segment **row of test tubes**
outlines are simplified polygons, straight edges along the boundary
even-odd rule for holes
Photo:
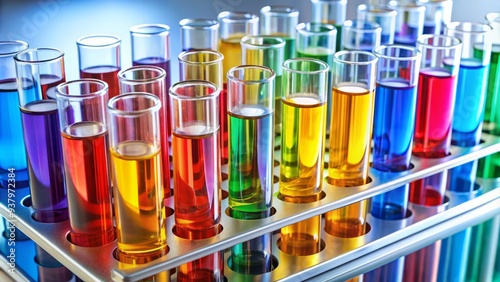
[[[481,131],[486,86],[485,79],[492,52],[491,26],[499,20],[493,17],[491,25],[476,23],[450,23],[434,30],[445,35],[419,35],[405,45],[381,44],[382,29],[377,23],[345,21],[345,1],[312,1],[314,22],[298,24],[298,11],[288,7],[264,7],[258,33],[259,17],[248,13],[222,12],[217,21],[183,19],[183,51],[179,56],[180,82],[170,86],[170,69],[168,53],[168,25],[142,25],[131,28],[135,67],[121,71],[119,64],[119,39],[112,36],[91,36],[78,39],[81,80],[65,82],[63,52],[51,48],[29,49],[25,43],[10,43],[6,57],[10,66],[10,89],[20,100],[13,99],[11,109],[21,105],[19,124],[23,129],[25,143],[15,142],[28,159],[29,182],[34,219],[43,222],[56,222],[69,218],[71,224],[70,241],[76,245],[89,246],[107,244],[115,240],[110,188],[114,198],[117,241],[116,259],[124,262],[143,263],[167,254],[164,198],[174,194],[175,234],[185,239],[202,239],[215,236],[220,232],[221,164],[227,165],[227,190],[230,216],[244,220],[271,217],[274,180],[273,170],[274,148],[280,146],[279,199],[295,203],[313,202],[322,199],[321,185],[348,187],[368,184],[370,160],[375,169],[392,172],[411,169],[411,154],[429,159],[449,155],[450,141],[460,146],[478,145]],[[475,164],[466,164],[451,171],[420,180],[372,199],[371,214],[382,219],[404,219],[407,215],[408,197],[412,203],[433,206],[443,204],[445,189],[474,190]],[[279,244],[282,251],[295,255],[308,255],[321,251],[321,220],[319,216],[281,229]],[[229,265],[235,271],[254,274],[272,271],[271,233],[250,242],[233,247]],[[344,238],[363,236],[367,231],[366,217],[369,207],[367,200],[325,214],[325,232]],[[177,279],[197,274],[196,264],[214,270],[207,275],[222,277],[223,260],[221,252],[178,268]],[[375,40],[349,31],[372,26],[377,30]],[[91,57],[110,60],[103,65],[87,64]],[[4,170],[24,167],[8,160]],[[469,69],[479,69],[481,73],[468,78]],[[339,19],[322,19],[319,15],[338,15]],[[324,181],[324,163],[328,164],[328,175]],[[248,263],[253,259],[259,260],[259,267]],[[417,5],[411,6],[418,11],[426,11]],[[477,93],[477,99],[464,94]],[[477,79],[479,83],[469,84],[470,79]],[[22,163],[16,152],[14,160]],[[286,31],[271,29],[282,26]],[[470,90],[471,85],[483,89]],[[173,178],[173,194],[169,189]],[[343,23],[340,28],[332,23]],[[146,242],[140,239],[155,238]]]

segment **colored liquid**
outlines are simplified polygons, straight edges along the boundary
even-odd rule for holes
[[[213,282],[224,281],[224,252],[220,251],[190,262],[185,264],[180,265],[177,269],[177,281],[182,282]]]
[[[351,238],[361,236],[366,233],[366,217],[368,210],[368,200],[364,200],[332,211],[325,213],[325,231],[331,235],[336,237],[345,238]]]
[[[408,255],[405,258],[403,276],[403,281],[413,282],[432,281],[437,281],[438,272],[440,255],[441,251],[441,240],[438,240],[437,242]]]
[[[475,187],[476,175],[477,173],[478,161],[476,160],[453,168],[449,170],[449,178],[448,189],[449,191],[464,192],[473,192]]]
[[[404,219],[406,216],[408,204],[409,183],[402,186],[388,192],[374,196],[371,200],[371,213],[374,217],[386,220],[397,220]]]
[[[24,141],[22,129],[21,114],[19,110],[19,99],[16,79],[10,79],[8,80],[0,80],[0,123],[2,126],[0,138],[0,169],[6,170],[10,168],[14,168],[17,170],[23,170],[27,168],[26,157],[26,151],[24,145]],[[20,181],[20,179],[15,180]]]
[[[272,233],[268,233],[241,244],[236,245],[231,248],[231,255],[228,261],[228,265],[233,271],[244,274],[255,275],[272,271]]]
[[[500,153],[494,153],[492,154],[487,156],[483,158],[479,159],[478,166],[478,171],[477,175],[478,177],[487,178],[495,178],[500,177]]]
[[[332,111],[331,105],[332,99],[332,80],[333,56],[334,52],[328,48],[320,47],[311,47],[304,50],[297,50],[297,57],[304,57],[317,59],[327,63],[330,68],[328,73],[327,94],[327,99],[326,97],[327,104],[326,109],[327,107],[326,126],[326,132],[329,132],[330,128],[331,119]]]
[[[373,121],[374,92],[357,86],[347,86],[333,89],[332,100],[332,119],[331,123],[330,136],[335,136],[335,138],[330,138],[329,161],[329,166],[328,171],[331,184],[344,187],[361,185],[365,184],[368,178],[369,158],[371,138],[371,133]]]
[[[118,73],[120,71],[120,67],[114,66],[96,66],[92,67],[80,70],[80,78],[91,78],[98,79],[104,81],[108,84],[108,98],[110,99],[120,94],[119,86]]]
[[[23,80],[23,94],[24,100],[29,102],[37,100],[48,99],[56,99],[56,87],[61,83],[65,82],[65,78],[62,78],[55,75],[41,74],[38,80],[33,81],[29,80]]]
[[[481,132],[484,113],[484,105],[486,96],[487,74],[488,67],[482,65],[480,61],[476,59],[461,59],[457,84],[456,96],[453,117],[452,130],[452,144],[460,146],[473,146],[479,144],[481,136]]]
[[[314,96],[309,96],[306,94],[299,96],[297,95],[292,98],[287,99],[283,99],[283,127],[281,143],[280,189],[280,198],[286,201],[296,202],[295,198],[308,198],[310,202],[317,200],[321,191],[323,178],[323,164],[325,141],[325,133],[326,103],[320,101]]]
[[[227,85],[228,84],[224,83],[223,88],[220,93],[219,98],[219,135],[220,149],[221,159],[223,163],[226,163],[229,158],[228,145],[229,147],[229,132],[228,134],[229,128],[228,120],[227,91]]]
[[[21,108],[23,126],[28,164],[28,167],[32,207],[37,211],[34,215],[35,219],[42,222],[55,222],[67,219],[67,209],[66,188],[64,182],[63,155],[59,127],[59,118],[57,108],[56,100],[38,100],[27,104]]]
[[[169,141],[171,133],[170,126],[170,103],[168,97],[171,82],[170,67],[170,60],[165,60],[164,58],[154,57],[149,57],[133,62],[133,66],[142,66],[146,65],[155,66],[161,68],[166,72],[165,83],[165,89],[166,97],[159,97],[162,103],[162,107],[159,113],[160,125],[160,135],[161,145],[163,180],[165,197],[169,197],[171,195],[170,186],[170,172]]]
[[[500,135],[500,109],[499,105],[500,101],[500,44],[493,44],[492,46],[490,63],[487,81],[487,84],[484,121],[486,122],[490,122],[494,124],[494,130],[495,134]],[[482,50],[475,49],[475,57],[482,58]]]
[[[109,243],[115,240],[112,213],[112,208],[110,190],[111,186],[108,165],[108,132],[103,124],[96,122],[80,122],[68,126],[62,133],[62,143],[65,163],[67,193],[71,231],[71,242],[80,246],[97,246]]]
[[[423,32],[423,34],[436,34],[436,27],[434,23],[424,23]]]
[[[242,52],[240,42],[241,38],[245,36],[245,34],[236,34],[226,39],[219,41],[218,49],[224,56],[222,63],[223,69],[223,73],[226,74],[233,67],[241,65],[242,61],[241,56],[242,58]],[[228,81],[225,74],[223,77],[224,82]]]
[[[166,245],[165,208],[163,204],[163,188],[161,174],[161,162],[160,151],[151,144],[139,141],[128,141],[117,144],[116,148],[110,148],[113,174],[114,208],[115,212],[118,250],[125,254],[136,255],[155,255],[164,251]]]
[[[412,203],[425,206],[435,206],[440,205],[444,203],[444,197],[446,189],[447,178],[448,172],[444,170],[443,172],[421,179],[415,181],[410,183],[410,187],[409,200]]]
[[[228,168],[229,180],[228,178],[229,205],[235,214],[232,216],[238,218],[245,216],[238,213],[258,213],[268,210],[272,205],[273,179],[273,156],[274,142],[273,113],[268,111],[268,109],[260,106],[250,106],[246,105],[243,107],[238,107],[229,112],[230,154]]]
[[[413,136],[415,119],[416,101],[417,87],[409,85],[408,80],[395,78],[383,80],[378,82],[376,90],[373,130],[373,167],[382,171],[402,171],[409,168],[411,156],[411,148]]]
[[[294,256],[301,256],[314,254],[321,251],[321,216],[315,216],[306,220],[281,228],[281,233],[279,241],[279,248],[284,252]]]
[[[399,44],[415,46],[416,45],[417,37],[422,34],[422,30],[421,28],[419,33],[419,27],[412,27],[405,23],[403,23],[399,30],[395,32],[394,44]]]
[[[175,218],[176,226],[176,234],[182,238],[199,239],[211,237],[218,233],[218,225],[220,218],[221,209],[220,204],[221,198],[219,177],[221,177],[219,157],[217,145],[217,137],[218,132],[201,125],[194,124],[183,127],[181,132],[173,132],[172,143],[173,157]]]
[[[296,56],[296,49],[295,38],[293,38],[287,37],[290,35],[276,34],[273,36],[278,36],[282,38],[285,42],[284,51],[284,61],[289,60],[287,59],[295,58]]]
[[[449,154],[451,138],[451,129],[455,97],[456,81],[456,77],[451,75],[446,69],[428,68],[420,71],[419,75],[416,116],[413,153],[419,157],[434,158],[443,157]]]

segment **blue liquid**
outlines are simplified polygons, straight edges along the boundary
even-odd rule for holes
[[[416,102],[417,87],[409,85],[407,81],[403,79],[394,78],[385,80],[379,82],[376,89],[373,134],[373,167],[379,170],[386,171],[402,171],[408,169],[410,162],[415,120]]]
[[[393,38],[391,41],[391,35],[389,34],[381,34],[381,40],[380,44],[382,45],[393,44]]]
[[[459,71],[456,94],[455,106],[453,118],[452,133],[452,144],[460,146],[473,146],[478,144],[480,140],[485,105],[488,67],[481,65],[480,61],[476,59],[462,59]]]
[[[420,33],[419,32],[419,28],[415,27],[408,26],[407,24],[403,24],[401,28],[400,32],[396,32],[394,40],[394,44],[399,44],[415,46],[416,45],[417,37],[422,34]]]
[[[405,257],[400,257],[402,258],[397,259],[382,266],[364,274],[363,279],[364,282],[377,282],[381,281],[388,282],[394,282],[403,281],[403,272]]]
[[[380,219],[389,220],[398,220],[403,219],[406,217],[408,205],[409,183],[390,191],[373,197],[371,205],[371,214],[375,217]]]
[[[477,160],[458,166],[453,168],[449,170],[448,190],[452,191],[461,192],[472,192],[474,189],[475,183],[478,164]]]
[[[423,32],[423,34],[436,34],[436,25],[435,27],[434,23],[424,23]]]

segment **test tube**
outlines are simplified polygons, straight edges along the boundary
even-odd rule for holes
[[[179,22],[181,33],[180,32],[181,44],[181,51],[198,50],[209,50],[218,51],[219,33],[219,24],[217,20],[198,18],[185,18]]]
[[[418,37],[423,34],[424,23],[425,13],[425,6],[420,6],[413,2],[404,2],[390,1],[389,5],[397,11],[396,20],[396,25],[394,43],[399,44],[415,46],[417,41]]]
[[[16,54],[29,48],[27,43],[23,41],[0,41],[0,124],[2,124],[2,133],[0,136],[0,187],[11,188],[18,188],[27,186],[28,179],[26,157],[26,151],[24,145],[24,139],[22,129],[21,115],[19,111],[19,95],[17,87],[16,72],[14,58]],[[14,171],[15,179],[15,183],[12,183],[14,179],[7,176]]]
[[[260,9],[260,35],[269,35],[281,37],[285,41],[284,52],[284,59],[285,61],[296,56],[295,51],[296,26],[298,25],[299,11],[293,7],[281,6],[266,6]]]
[[[453,115],[462,44],[458,38],[442,35],[421,35],[417,42],[417,48],[421,51],[422,55],[418,84],[416,117],[412,153],[416,156],[424,158],[439,158],[447,156],[450,152],[452,120]],[[427,206],[443,205],[448,171],[439,173],[410,183],[410,194],[409,201],[416,204]]]
[[[27,159],[30,191],[32,207],[35,211],[32,216],[36,220],[42,222],[58,222],[68,219],[66,191],[64,179],[63,157],[57,105],[55,98],[56,86],[65,81],[64,68],[64,54],[61,50],[53,48],[36,48],[19,52],[15,57],[19,102]],[[52,99],[44,99],[48,97]]]
[[[296,49],[297,53],[297,57],[316,58],[328,64],[329,68],[327,79],[327,106],[326,129],[326,133],[328,134],[330,129],[331,113],[331,99],[332,83],[333,55],[336,50],[337,29],[333,25],[320,23],[307,22],[298,24],[296,28],[297,30]]]
[[[376,81],[376,68],[378,59],[373,53],[362,51],[339,51],[334,56],[332,107],[332,118],[330,132],[330,136],[336,136],[336,138],[330,138],[328,173],[328,182],[333,185],[341,187],[347,187],[363,185],[369,182],[368,170],[369,170],[370,149],[373,120],[373,115]],[[368,200],[365,200],[325,213],[325,232],[337,237],[357,237],[366,233],[366,215],[368,207]]]
[[[64,159],[65,177],[70,224],[69,238],[72,243],[79,246],[92,247],[105,245],[115,240],[115,233],[113,222],[111,194],[111,183],[109,171],[109,156],[108,129],[106,113],[107,93],[108,87],[105,82],[93,79],[84,79],[67,82],[59,85],[56,93]]]
[[[218,144],[219,116],[217,103],[220,90],[218,86],[211,82],[200,80],[187,80],[176,83],[171,87],[169,95],[171,106],[173,174],[174,186],[175,234],[180,237],[188,239],[205,239],[216,235],[219,231],[221,191],[220,183],[221,179],[220,162],[220,154]]]
[[[389,6],[377,5],[372,5],[360,4],[357,9],[357,20],[360,21],[374,22],[379,24],[382,28],[381,33],[381,39],[380,44],[382,45],[393,44],[395,32],[397,11]]]
[[[232,12],[226,11],[220,13],[218,17],[220,37],[219,39],[218,48],[223,55],[224,59],[222,62],[223,85],[219,100],[220,100],[221,114],[227,113],[227,77],[226,75],[231,68],[241,65],[242,60],[241,39],[248,35],[257,35],[259,19],[256,15],[242,12]],[[226,115],[220,118],[220,128],[222,136],[228,136],[228,117]],[[221,155],[227,159],[228,155],[226,146]]]
[[[451,143],[458,146],[469,147],[474,146],[479,144],[481,138],[486,96],[488,72],[490,61],[492,43],[489,35],[492,31],[491,26],[482,23],[468,22],[452,22],[445,27],[445,34],[460,39],[463,45],[460,62],[459,73],[457,79],[457,86],[453,117]],[[450,169],[448,188],[451,191],[462,192],[473,192],[476,178],[478,161],[475,160],[468,163]]]
[[[418,75],[420,66],[421,54],[415,47],[402,45],[381,45],[373,51],[378,58],[377,75],[377,83],[375,101],[373,132],[372,166],[377,170],[391,172],[398,172],[410,169],[416,108]],[[406,217],[408,205],[408,195],[409,183],[383,194],[378,195],[372,198],[371,209],[371,214],[378,218],[390,220],[399,220]]]
[[[281,144],[280,182],[278,198],[286,202],[299,203],[308,203],[318,201],[321,197],[323,181],[323,171],[326,130],[326,104],[329,66],[324,62],[316,59],[308,58],[296,58],[285,61],[282,92],[283,106],[283,126]],[[312,218],[281,228],[280,249],[285,252],[294,255],[309,255],[321,251],[321,214]]]
[[[423,34],[443,34],[446,25],[451,22],[452,15],[453,1],[451,0],[418,0],[417,4],[422,5],[426,7],[424,25]]]
[[[121,68],[120,53],[121,43],[121,39],[114,35],[96,34],[81,37],[77,39],[78,58],[79,62],[80,78],[89,78],[98,79],[106,82],[109,88],[108,93],[109,99],[119,94],[119,84],[117,75]]]
[[[348,20],[344,22],[342,27],[343,39],[343,43],[342,50],[356,50],[363,51],[372,52],[374,48],[380,46],[382,29],[378,23],[372,22],[361,21],[353,20]]]
[[[229,144],[228,182],[230,215],[234,218],[244,220],[265,218],[271,215],[274,180],[273,170],[274,158],[274,87],[275,73],[268,67],[256,65],[243,65],[231,69],[228,73],[228,106],[230,143]],[[231,260],[230,267],[237,272],[248,274],[260,274],[272,271],[272,232],[231,247]],[[284,43],[280,38],[280,42],[282,47]]]
[[[218,86],[221,91],[218,98],[219,108],[219,114],[220,128],[218,132],[219,137],[221,163],[226,164],[228,160],[228,123],[223,121],[227,121],[228,117],[227,116],[228,109],[227,104],[227,91],[223,87],[223,78],[222,67],[224,56],[219,52],[211,50],[192,50],[181,52],[178,57],[179,65],[179,77],[180,81],[191,80],[204,80],[209,81]]]
[[[336,45],[335,50],[338,51],[342,50],[342,25],[346,19],[347,13],[347,0],[311,0],[312,10],[312,22],[329,24],[333,24],[337,30],[336,41]]]
[[[114,206],[117,235],[117,260],[124,263],[145,263],[160,257],[167,253],[165,207],[163,203],[164,195],[163,187],[159,114],[161,103],[160,99],[155,95],[143,92],[121,93],[108,101],[107,108],[109,119],[109,141],[113,179],[113,186]]]
[[[272,89],[272,97],[274,97],[274,128],[277,132],[281,132],[281,114],[282,108],[281,95],[282,91],[281,89],[284,58],[285,42],[282,38],[271,36],[260,35],[256,36],[247,36],[241,39],[242,57],[242,65],[256,65],[268,67],[275,73],[274,85],[274,89]]]
[[[152,94],[158,97],[161,102],[161,107],[159,111],[159,120],[161,147],[162,171],[164,190],[164,197],[166,198],[171,195],[170,186],[170,176],[169,139],[170,133],[168,130],[169,114],[167,99],[168,101],[167,92],[165,92],[165,88],[167,73],[163,68],[151,65],[137,65],[121,71],[118,74],[120,93],[139,92],[143,92]]]

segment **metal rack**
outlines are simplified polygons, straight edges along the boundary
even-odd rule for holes
[[[413,168],[408,171],[397,173],[382,172],[371,169],[369,173],[372,181],[368,184],[357,187],[344,188],[332,186],[325,179],[323,190],[326,196],[318,202],[303,204],[286,203],[280,200],[275,195],[273,205],[276,212],[269,218],[257,220],[241,220],[233,219],[224,212],[227,207],[227,199],[222,201],[223,215],[221,221],[223,231],[218,235],[209,239],[192,241],[179,238],[173,234],[174,215],[167,217],[167,243],[170,249],[166,256],[146,264],[127,267],[115,260],[113,256],[116,243],[100,247],[85,248],[73,245],[67,239],[69,228],[69,222],[51,223],[40,223],[32,219],[29,196],[16,207],[15,217],[17,227],[77,276],[86,281],[136,281],[176,267],[182,264],[218,251],[226,250],[232,246],[300,221],[374,196],[396,188],[404,184],[500,151],[500,137],[483,134],[481,145],[469,148],[452,146],[451,155],[438,159],[422,159],[414,156],[412,160]],[[357,238],[345,239],[336,238],[325,233],[323,235],[325,247],[320,253],[309,256],[291,256],[280,251],[275,243],[273,251],[278,263],[277,267],[269,273],[252,277],[245,275],[245,280],[298,281],[308,280],[347,279],[363,273],[428,245],[435,241],[449,236],[465,228],[479,223],[500,213],[500,188],[492,190],[468,201],[467,204],[448,208],[444,205],[436,208],[427,208],[415,205],[410,206],[413,215],[402,221],[385,221],[369,217],[368,222],[371,226],[371,231],[365,235]],[[225,275],[230,282],[236,280],[243,275],[232,272],[226,266]],[[10,220],[9,212],[5,204],[0,204],[0,215]],[[492,181],[480,183],[495,188],[500,184]],[[168,207],[173,207],[173,201],[170,197],[165,202]],[[279,149],[275,153],[275,159],[279,161]],[[279,167],[275,167],[275,174],[279,176]],[[276,243],[277,234],[272,242]],[[228,168],[223,165],[223,171]],[[278,190],[277,183],[274,191]]]

